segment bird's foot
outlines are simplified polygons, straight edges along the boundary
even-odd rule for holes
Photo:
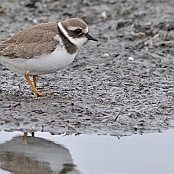
[[[38,91],[35,91],[34,93],[36,97],[40,97],[48,95],[46,94],[48,93],[43,93]]]
[[[40,97],[48,95],[53,95],[55,93],[53,92],[41,92],[37,91],[36,94],[34,91],[34,93],[36,97]]]

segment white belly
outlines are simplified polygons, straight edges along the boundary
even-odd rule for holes
[[[0,57],[0,63],[1,63],[6,66],[6,67],[12,71],[22,74],[27,71],[29,72],[29,75],[36,75],[47,74],[52,73],[64,68],[70,64],[71,63],[72,63],[77,53],[77,52],[74,54],[70,54],[66,52],[66,50],[60,47],[58,47],[49,55],[43,55],[39,57],[35,58],[29,59],[20,58],[10,59],[6,57]]]

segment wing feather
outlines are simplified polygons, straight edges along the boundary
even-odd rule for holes
[[[15,35],[9,39],[0,44],[0,56],[2,56],[10,58],[10,59],[21,58],[31,59],[31,58],[51,53],[55,49],[57,44],[58,44],[58,41],[53,38],[58,34],[57,24],[55,23],[44,23],[46,24],[41,24],[31,27],[20,32]]]

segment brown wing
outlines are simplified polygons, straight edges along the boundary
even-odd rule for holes
[[[58,44],[58,41],[53,38],[58,34],[58,30],[57,25],[56,23],[43,23],[45,24],[40,24],[29,28],[22,31],[18,33],[9,39],[0,44],[0,56],[2,56],[7,57],[11,59],[18,58],[24,58],[28,59],[45,54],[49,54],[50,53],[55,49],[57,44]]]

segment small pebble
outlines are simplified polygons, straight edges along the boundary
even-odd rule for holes
[[[128,57],[128,60],[134,60],[134,57]]]

